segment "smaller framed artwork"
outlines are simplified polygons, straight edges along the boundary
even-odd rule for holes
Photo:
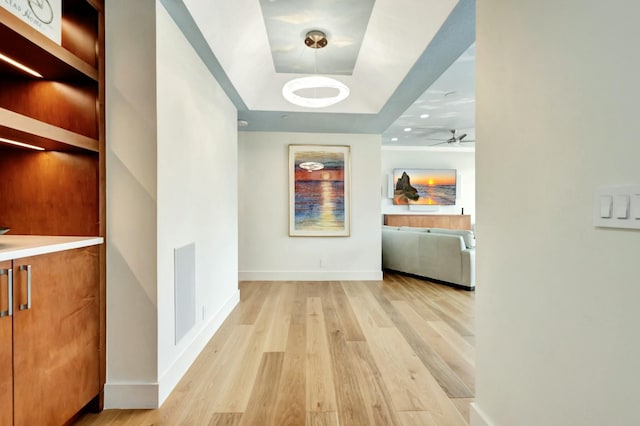
[[[393,176],[394,187],[393,200],[393,204],[400,205],[451,206],[456,204],[457,180],[457,173],[455,169],[406,169],[394,169]]]
[[[350,235],[350,146],[321,145],[289,145],[289,236],[319,236],[330,237]]]

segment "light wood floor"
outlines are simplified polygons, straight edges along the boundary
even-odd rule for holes
[[[77,425],[355,425],[464,425],[468,423],[469,405],[474,395],[474,293],[395,274],[385,274],[384,281],[304,282],[244,282],[240,284],[241,301],[161,408],[152,411],[110,410],[80,418]]]

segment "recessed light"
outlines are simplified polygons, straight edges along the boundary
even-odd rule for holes
[[[3,138],[0,137],[0,142],[14,145],[31,149],[43,151],[45,149],[44,148],[24,143],[16,141]]]
[[[390,140],[393,142],[395,142],[399,140],[397,139],[399,138],[395,137]]]
[[[429,114],[425,113],[425,114],[420,115],[420,118],[425,119],[429,117]]]
[[[407,132],[411,132],[412,128],[408,127],[403,129],[405,130],[403,131]]]
[[[43,78],[43,76],[39,73],[34,70],[11,58],[0,53],[0,60],[1,60],[21,70],[34,76],[39,78]]]

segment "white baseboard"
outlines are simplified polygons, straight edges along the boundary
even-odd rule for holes
[[[104,387],[104,396],[105,394],[104,405],[104,409],[153,409],[159,407],[158,395],[159,385],[156,383],[106,383]]]
[[[239,271],[239,281],[378,281],[383,279],[383,274],[381,270],[375,271]]]
[[[475,402],[470,404],[471,409],[470,412],[470,426],[493,426],[493,424],[488,418],[486,414],[479,408]]]
[[[240,300],[240,292],[236,291],[233,295],[216,314],[211,317],[202,331],[176,360],[170,368],[164,373],[160,379],[159,384],[158,398],[159,406],[164,402],[204,348],[218,330],[224,321],[239,302]]]
[[[169,395],[212,337],[240,300],[240,294],[237,290],[233,295],[217,313],[211,317],[201,332],[185,350],[182,354],[164,374],[158,383],[105,383],[105,409],[154,409],[159,407]]]

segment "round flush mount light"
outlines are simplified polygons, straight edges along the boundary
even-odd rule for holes
[[[282,87],[282,94],[286,100],[296,105],[312,108],[320,108],[329,106],[340,102],[348,97],[350,93],[349,87],[340,82],[331,78],[320,76],[311,76],[290,80]],[[328,97],[310,97],[302,96],[295,93],[304,89],[334,89],[339,92],[334,96]]]
[[[412,130],[412,128],[408,127],[406,128],[404,128],[404,132],[411,132]]]
[[[249,125],[248,121],[240,119],[237,122],[237,126],[240,127],[247,127]]]
[[[420,118],[425,119],[429,117],[429,114],[425,113],[423,114],[422,115],[421,113]]]
[[[343,83],[332,78],[315,75],[309,77],[297,78],[289,81],[282,87],[282,96],[289,102],[295,105],[311,108],[321,108],[330,106],[340,102],[347,98],[350,93],[350,89]],[[304,42],[307,47],[314,49],[320,49],[326,47],[328,43],[325,33],[317,30],[307,32]],[[336,94],[332,96],[318,96],[319,93],[326,93],[327,91]],[[314,92],[314,96],[304,96],[310,88]]]

